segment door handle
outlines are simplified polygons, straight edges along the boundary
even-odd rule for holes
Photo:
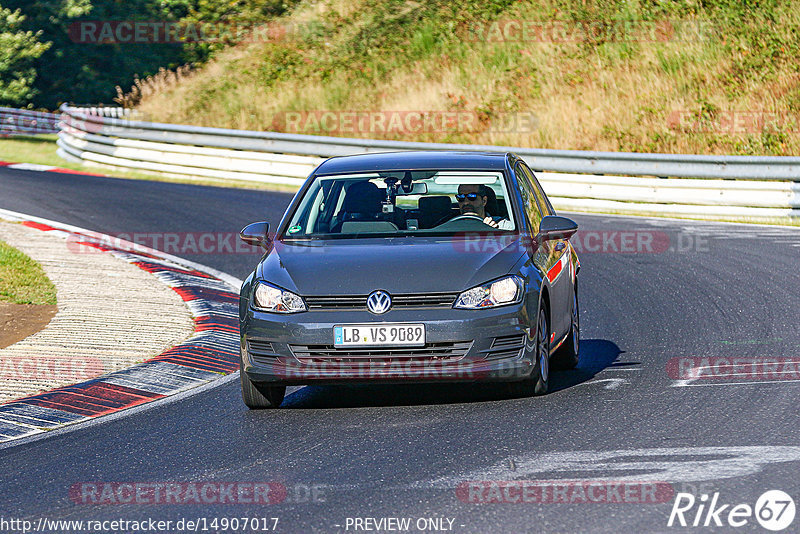
[[[564,250],[565,246],[566,246],[564,242],[560,242],[555,245],[554,250],[558,252]]]

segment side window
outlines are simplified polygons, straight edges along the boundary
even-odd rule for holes
[[[534,235],[538,233],[540,222],[542,218],[542,211],[537,199],[537,195],[528,176],[525,172],[524,167],[518,163],[515,167],[515,172],[520,189],[520,194],[523,204],[523,208],[526,213],[528,221],[531,226],[531,233]]]
[[[540,207],[541,212],[545,215],[553,215],[554,213],[540,185],[531,170],[524,164],[520,163],[519,165],[522,169],[523,173],[530,183],[533,188],[536,192],[537,201]]]

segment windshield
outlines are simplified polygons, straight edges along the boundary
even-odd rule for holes
[[[458,233],[481,231],[514,232],[516,227],[503,173],[482,171],[405,171],[319,176],[303,197],[282,239],[369,237],[425,234],[436,235],[453,235]]]

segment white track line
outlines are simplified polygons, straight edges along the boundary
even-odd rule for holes
[[[114,413],[62,426],[55,429],[0,443],[0,450],[7,448],[29,443],[41,439],[85,428],[92,425],[112,421],[158,407],[190,397],[231,382],[239,377],[239,370],[200,386],[172,395]],[[116,242],[137,251],[163,258],[179,265],[185,266],[214,276],[225,282],[238,292],[243,281],[219,270],[128,241],[116,239]],[[79,227],[44,218],[38,217],[0,208],[0,218],[15,221],[31,221],[101,240],[110,240],[111,236]]]

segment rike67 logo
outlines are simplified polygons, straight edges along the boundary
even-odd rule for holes
[[[667,526],[694,527],[741,527],[749,524],[753,518],[764,528],[771,531],[782,531],[792,524],[795,517],[795,503],[791,496],[781,490],[771,490],[762,494],[756,501],[755,506],[745,503],[735,504],[722,504],[719,492],[715,492],[709,500],[709,494],[702,494],[698,499],[690,493],[678,493],[675,498]]]

